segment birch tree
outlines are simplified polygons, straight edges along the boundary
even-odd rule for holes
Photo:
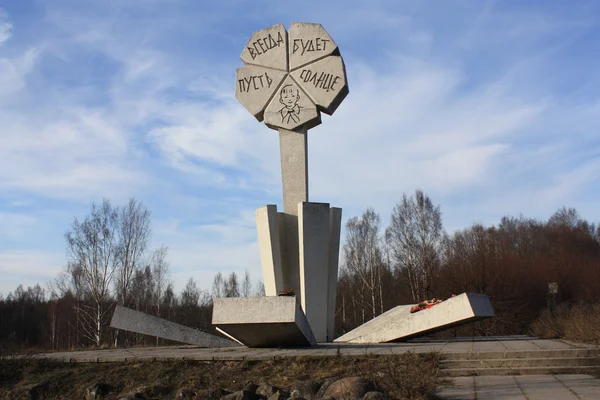
[[[408,197],[404,194],[401,201],[395,206],[392,213],[390,225],[386,232],[386,236],[389,241],[394,265],[404,273],[408,280],[413,301],[417,302],[430,297],[433,291],[435,273],[440,263],[440,257],[444,234],[442,228],[441,212],[439,206],[434,206],[430,198],[420,190],[416,190],[414,197]]]
[[[84,336],[93,342],[96,346],[100,346],[107,326],[107,314],[112,280],[116,269],[118,249],[116,239],[118,216],[117,210],[113,207],[108,199],[104,199],[101,205],[93,203],[90,214],[82,221],[75,218],[70,229],[65,235],[67,241],[68,273],[72,276],[76,292],[80,298],[77,307],[79,322]]]
[[[357,279],[354,292],[359,295],[363,304],[362,310],[363,314],[363,320],[365,319],[364,315],[365,307],[369,306],[373,317],[377,315],[377,305],[380,305],[380,312],[384,312],[381,306],[382,301],[377,301],[377,297],[382,293],[379,289],[381,286],[381,278],[383,263],[379,234],[380,226],[380,217],[372,208],[368,208],[360,218],[356,217],[350,218],[346,225],[346,237],[343,249],[345,266],[351,274],[355,275]]]

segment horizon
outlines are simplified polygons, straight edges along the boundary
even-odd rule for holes
[[[592,1],[556,4],[510,1],[504,3],[461,1],[453,3],[377,2],[365,7],[358,2],[329,2],[314,9],[311,5],[232,1],[206,5],[191,1],[135,0],[126,4],[60,0],[48,4],[36,1],[8,0],[0,12],[0,183],[0,293],[5,296],[20,284],[26,287],[54,279],[67,263],[64,235],[75,217],[84,219],[93,203],[108,197],[115,206],[134,196],[152,211],[153,247],[167,246],[172,280],[178,294],[191,276],[203,290],[209,289],[215,273],[249,272],[255,284],[262,277],[253,211],[266,204],[282,205],[278,134],[253,118],[235,98],[235,70],[243,65],[239,56],[253,32],[281,22],[288,28],[292,21],[320,23],[335,40],[345,61],[350,92],[333,117],[323,116],[323,123],[309,132],[309,199],[343,208],[343,223],[372,206],[387,226],[393,205],[420,188],[441,208],[445,231],[452,232],[475,224],[496,225],[504,215],[545,220],[563,206],[575,208],[584,219],[597,224],[595,209],[600,175],[600,73],[598,69],[599,4]]]

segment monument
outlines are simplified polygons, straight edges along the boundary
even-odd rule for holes
[[[309,202],[307,150],[308,130],[321,123],[321,112],[332,115],[349,92],[343,60],[335,42],[320,24],[306,23],[292,23],[288,31],[280,24],[255,32],[242,52],[241,59],[246,65],[237,69],[236,77],[236,97],[258,121],[264,121],[266,126],[279,131],[283,196],[283,212],[278,211],[276,205],[267,205],[255,211],[261,260],[266,296],[271,297],[271,313],[277,313],[276,304],[291,301],[276,295],[285,290],[294,293],[302,313],[286,321],[307,335],[301,340],[294,341],[298,346],[333,340],[341,219],[341,210],[326,203]],[[244,344],[253,345],[245,336],[254,336],[254,332],[261,331],[273,338],[271,345],[277,345],[287,333],[283,328],[279,337],[274,332],[275,326],[267,323],[274,315],[266,315],[262,309],[265,303],[261,298],[219,299],[214,303],[213,324],[221,331]],[[234,312],[228,303],[235,303],[245,312]],[[251,315],[264,315],[264,321],[246,317]],[[232,328],[244,322],[247,330]],[[304,328],[303,318],[307,320],[310,334]]]
[[[251,347],[309,346],[334,340],[334,327],[341,221],[341,210],[328,204],[309,202],[307,150],[308,130],[321,123],[321,113],[333,114],[349,92],[344,63],[336,44],[320,24],[292,23],[288,31],[280,24],[255,32],[241,53],[241,60],[246,64],[236,70],[236,97],[258,121],[279,132],[283,196],[283,211],[278,211],[276,205],[267,205],[256,210],[256,222],[265,290],[265,297],[219,298],[214,300],[212,322],[216,329],[232,341],[219,338],[131,310],[117,308],[110,326],[204,346],[227,346],[238,343]],[[361,343],[377,343],[403,340],[494,316],[494,312],[486,295],[464,293],[414,314],[411,305],[397,306],[338,338],[336,342]]]

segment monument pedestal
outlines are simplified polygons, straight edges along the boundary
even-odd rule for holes
[[[249,347],[281,347],[285,346],[296,347],[317,345],[307,319],[296,298],[291,296],[272,297],[218,298],[214,300],[213,318],[212,323],[220,332],[240,343]]]
[[[332,207],[326,203],[299,202],[297,206],[297,215],[278,212],[276,205],[268,205],[258,209],[256,213],[257,227],[266,298],[274,298],[274,304],[283,297],[274,297],[284,290],[293,290],[298,303],[316,342],[334,341],[335,308],[341,224],[341,209]],[[228,305],[235,301],[231,299],[216,299],[214,305],[214,315],[219,315],[218,319],[213,319],[213,324],[217,325],[215,321],[237,320],[241,326],[245,317],[239,314],[247,312]],[[237,336],[242,330],[223,330],[243,344],[243,339]],[[248,299],[248,303],[239,303],[247,307],[260,301]],[[266,340],[265,343],[274,343],[278,340]],[[260,315],[266,316],[261,310]],[[226,313],[231,313],[226,319]]]

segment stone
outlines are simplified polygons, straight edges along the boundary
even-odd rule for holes
[[[329,115],[333,114],[337,108],[348,94],[348,88],[344,63],[341,56],[331,56],[310,64],[291,72],[291,76],[318,107],[320,111],[324,112]]]
[[[268,398],[275,394],[279,391],[279,388],[278,388],[267,383],[260,383],[257,388],[255,392],[257,396],[267,399]]]
[[[276,130],[280,129],[293,130],[302,127],[305,129],[309,129],[321,123],[321,118],[316,106],[310,98],[300,87],[295,80],[287,76],[270,101],[264,112],[264,121],[267,126]]]
[[[330,396],[336,400],[360,400],[367,392],[374,391],[375,385],[373,382],[365,378],[359,377],[347,377],[335,381],[328,387],[323,396]]]
[[[278,391],[269,397],[268,396],[268,400],[286,400],[290,398],[290,394],[282,390],[278,390]]]
[[[463,293],[427,309],[414,313],[410,313],[410,305],[399,306],[379,316],[336,339],[335,342],[363,343],[380,343],[404,340],[429,334],[438,331],[495,316],[488,295],[479,294]]]
[[[374,391],[369,391],[371,392],[367,392],[362,398],[362,400],[388,400],[389,398],[384,394],[380,392]]]
[[[339,377],[333,377],[323,381],[320,388],[315,397],[317,399],[321,399],[325,397],[325,394],[327,390],[331,384],[339,379]]]
[[[103,398],[111,392],[112,388],[109,384],[101,382],[97,382],[92,385],[87,389],[86,398],[88,400],[95,400]]]
[[[181,399],[193,399],[195,398],[197,394],[194,390],[188,389],[183,389],[179,390],[176,396],[176,398]]]
[[[195,345],[202,347],[226,347],[237,346],[238,344],[227,339],[213,335],[191,328],[187,327],[153,316],[118,305],[117,305],[113,314],[110,327],[157,337],[183,343]]]
[[[243,389],[252,393],[256,393],[257,388],[258,390],[259,385],[256,384],[250,381],[246,383]]]
[[[258,31],[253,34],[241,54],[241,60],[246,64],[278,69],[284,71],[288,71],[287,44],[287,32],[282,24],[278,24]]]
[[[316,399],[316,396],[321,386],[319,382],[312,380],[306,380],[308,381],[301,382],[292,393],[298,392],[298,396],[294,397],[302,397],[308,400],[312,400]]]
[[[289,42],[289,67],[291,71],[301,67],[307,64],[332,54],[337,54],[338,48],[334,41],[320,24],[295,22],[291,24],[288,32]]]
[[[280,229],[279,218],[276,205],[267,205],[256,210],[256,222],[257,228],[264,287],[266,296],[275,296],[284,289],[282,255],[280,239]]]
[[[30,400],[40,400],[46,398],[47,392],[49,391],[50,387],[50,382],[48,381],[44,381],[42,382],[34,385],[29,389],[27,390],[27,394]]]
[[[231,391],[220,388],[218,388],[209,393],[210,395],[207,397],[214,399],[219,399],[223,397],[232,393]]]
[[[220,399],[223,400],[253,400],[257,399],[255,394],[245,390],[241,390],[221,397]]]
[[[276,92],[282,82],[286,76],[285,72],[254,66],[247,65],[237,69],[236,74],[236,97],[240,102],[258,121],[262,121],[265,108]]]
[[[212,323],[216,328],[249,347],[309,346],[315,345],[316,342],[310,326],[295,297],[246,297],[244,298],[218,298],[214,300]]]

